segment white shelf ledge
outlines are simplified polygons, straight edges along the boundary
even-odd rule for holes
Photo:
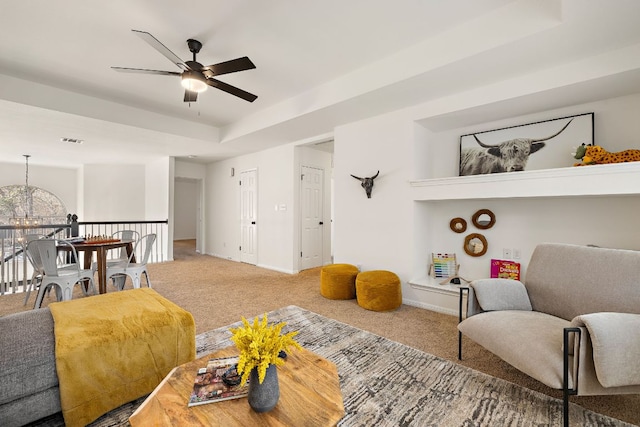
[[[458,297],[461,287],[465,287],[467,284],[462,280],[460,285],[448,284],[440,285],[440,281],[445,280],[438,278],[438,279],[428,276],[430,277],[426,277],[417,279],[413,279],[408,282],[412,288],[419,289],[442,294],[449,295],[453,295]]]
[[[410,181],[414,201],[433,201],[510,198],[595,196],[624,195],[640,195],[640,162],[626,163],[563,168],[506,173],[418,180]]]

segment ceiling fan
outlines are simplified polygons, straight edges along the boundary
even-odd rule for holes
[[[147,31],[131,30],[151,46],[184,71],[180,72],[118,67],[110,67],[116,71],[121,72],[176,76],[180,76],[182,80],[182,85],[185,89],[184,102],[196,102],[198,93],[205,91],[208,85],[253,103],[257,96],[238,88],[213,78],[215,76],[257,68],[247,56],[211,65],[205,66],[196,61],[196,55],[202,47],[202,43],[194,39],[188,39],[187,44],[193,55],[193,61],[183,61]]]

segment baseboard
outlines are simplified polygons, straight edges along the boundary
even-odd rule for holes
[[[204,253],[207,255],[223,259],[231,261],[239,262],[239,261],[232,258],[233,257],[223,255],[216,253]]]
[[[288,270],[271,266],[262,264],[257,264],[256,266],[258,267],[267,269],[284,273],[289,274],[297,274],[298,272],[299,271],[292,270]]]
[[[423,302],[412,300],[403,299],[403,304],[416,307],[421,308],[440,313],[455,316],[459,314],[457,310],[453,310],[443,307],[425,303]]]
[[[267,269],[288,274],[296,274],[300,271],[294,270],[289,270],[275,267],[268,265],[261,264],[257,264],[256,267]],[[239,261],[227,256],[223,256],[219,254],[213,253],[208,253],[207,255],[227,260],[237,262],[241,262]]]

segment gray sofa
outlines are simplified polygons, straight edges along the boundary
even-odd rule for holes
[[[50,304],[48,307],[0,317],[0,427],[20,426],[61,412],[67,425],[86,425],[113,409],[150,393],[172,368],[195,358],[195,323],[191,314],[148,287],[115,292]]]
[[[566,426],[569,421],[569,395],[640,394],[640,264],[640,252],[563,244],[544,243],[536,247],[527,269],[524,282],[504,279],[484,279],[471,282],[469,288],[463,288],[460,299],[459,358],[462,359],[462,335],[468,337],[524,373],[552,388],[563,390],[564,402],[563,418]],[[463,305],[463,296],[468,292],[467,305]]]
[[[7,427],[23,425],[61,411],[60,397],[55,357],[54,324],[50,309],[45,309],[27,311],[0,317],[0,425]]]

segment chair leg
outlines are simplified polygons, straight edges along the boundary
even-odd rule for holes
[[[28,285],[25,284],[24,289],[25,294],[24,305],[26,306],[32,290],[36,291],[38,288],[36,285],[37,281],[38,280],[33,277],[32,276],[31,283]]]
[[[459,295],[459,323],[461,323],[463,319],[463,300],[465,291],[468,299],[469,291],[469,287],[461,287]],[[462,360],[462,333],[458,330],[458,360]]]
[[[112,282],[113,280],[113,285],[118,291],[122,291],[124,288],[126,281],[127,276],[123,274],[118,274],[111,277]]]
[[[64,287],[61,287],[62,302],[63,301],[67,301],[72,299],[73,290],[75,285],[75,283],[66,283]]]
[[[85,296],[93,295],[97,294],[94,281],[92,279],[88,279],[80,282],[83,292]],[[88,293],[90,289],[91,293]]]
[[[563,331],[563,423],[564,427],[569,427],[569,395],[578,395],[578,379],[577,374],[573,379],[572,389],[569,385],[570,370],[569,349],[569,345],[572,333],[577,334],[577,339],[574,339],[574,344],[579,350],[581,341],[581,329],[576,327],[571,328],[564,328]],[[574,350],[574,357],[578,358],[576,363],[579,364],[578,350]],[[579,372],[578,368],[575,372]]]
[[[42,302],[44,298],[45,294],[50,292],[52,287],[56,286],[56,294],[58,297],[58,287],[59,286],[54,283],[50,283],[45,286],[41,283],[37,294],[36,300],[34,304],[34,309],[37,309],[41,308]],[[55,300],[59,300],[57,296]]]
[[[563,391],[563,426],[565,427],[569,427],[569,394],[566,389],[564,390]]]
[[[36,299],[34,305],[34,309],[38,309],[41,308],[42,301],[46,290],[50,285],[44,286],[41,284],[36,295]]]
[[[146,270],[142,272],[144,273],[146,280],[147,284],[149,288],[153,288],[152,287],[148,274],[148,273]]]

